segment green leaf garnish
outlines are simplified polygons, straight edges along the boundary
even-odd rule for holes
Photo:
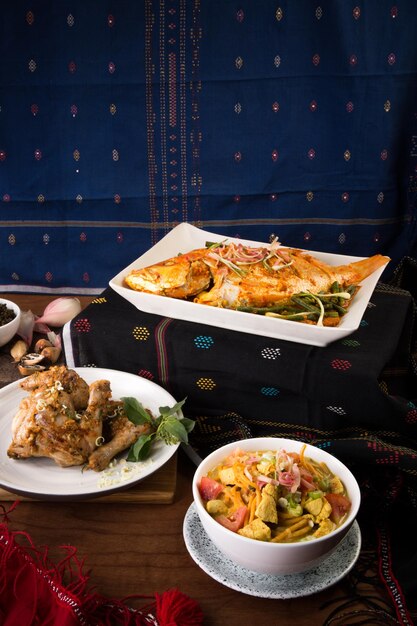
[[[130,447],[127,458],[127,461],[131,461],[136,462],[145,460],[149,456],[153,439],[155,434],[153,433],[149,435],[141,435],[134,444]]]
[[[160,440],[169,445],[174,445],[180,443],[188,444],[188,434],[193,429],[195,422],[191,419],[179,416],[178,413],[185,402],[185,399],[175,404],[171,407],[167,406],[159,407],[159,415],[155,417],[150,415],[139,401],[131,396],[123,398],[125,412],[130,421],[137,425],[148,423],[152,426],[152,432],[149,434],[141,435],[130,448],[128,453],[127,460],[136,462],[145,460],[150,454],[152,446],[155,441]]]
[[[166,417],[164,416],[169,417],[169,416],[174,415],[181,409],[185,402],[185,398],[184,400],[178,402],[174,405],[171,407],[165,406],[167,407],[159,407],[159,411],[161,416]]]
[[[219,242],[214,242],[206,241],[205,243],[205,247],[209,249],[214,249],[219,247],[223,247],[226,244],[227,240],[228,239],[225,239]]]
[[[122,399],[124,403],[124,410],[128,418],[136,425],[141,425],[147,423],[152,423],[152,418],[143,406],[136,398],[132,397],[125,397],[120,399]]]
[[[168,445],[175,444],[179,442],[184,443],[188,443],[188,438],[186,428],[182,425],[182,421],[174,417],[165,417],[161,422],[157,430],[157,437],[162,440]]]
[[[195,425],[195,421],[184,417],[181,421],[181,423],[184,427],[187,433],[190,433],[193,429]]]

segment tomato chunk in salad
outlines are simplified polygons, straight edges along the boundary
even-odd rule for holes
[[[342,520],[349,511],[351,507],[351,503],[349,499],[345,496],[340,494],[334,493],[328,493],[325,497],[332,507],[332,511],[329,518],[337,524]]]
[[[236,532],[244,526],[244,522],[247,511],[247,507],[245,506],[240,507],[233,513],[228,517],[224,515],[219,515],[216,517],[216,521],[225,527],[234,532]]]
[[[218,482],[217,481],[206,476],[202,476],[199,486],[199,491],[201,496],[203,500],[207,501],[216,499],[219,494],[223,491],[223,485]]]

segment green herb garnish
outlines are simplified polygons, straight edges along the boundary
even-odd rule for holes
[[[315,293],[307,291],[296,293],[291,296],[291,300],[283,304],[277,304],[265,307],[237,306],[238,311],[253,313],[275,318],[305,322],[307,320],[315,321],[318,326],[325,325],[323,321],[327,318],[338,318],[339,321],[346,314],[349,305],[355,294],[358,289],[358,285],[351,285],[344,289],[336,280],[332,284],[328,293],[321,292]]]
[[[185,402],[185,399],[172,406],[159,407],[159,414],[156,418],[148,411],[143,406],[135,397],[126,397],[122,398],[124,405],[124,409],[128,419],[136,425],[142,425],[147,423],[152,427],[152,432],[140,436],[130,448],[126,460],[136,462],[145,460],[149,455],[154,442],[160,440],[164,442],[168,445],[174,445],[178,443],[188,443],[188,434],[193,429],[195,422],[191,419],[179,416],[178,413]]]

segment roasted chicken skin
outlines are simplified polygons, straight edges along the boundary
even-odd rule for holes
[[[59,465],[64,467],[85,464],[97,445],[97,441],[102,435],[103,422],[102,417],[110,395],[110,386],[108,381],[95,381],[90,387],[87,407],[81,412],[77,411],[70,393],[66,392],[59,381],[54,381],[51,386],[41,388],[37,387],[28,398],[24,398],[12,423],[12,441],[7,452],[10,457],[18,459],[23,459],[31,457],[47,457],[52,459]]]
[[[48,370],[36,372],[21,381],[20,387],[27,391],[32,392],[38,389],[47,389],[53,387],[57,381],[66,392],[70,394],[75,409],[79,409],[86,408],[89,396],[89,385],[78,374],[75,370],[69,369],[63,365],[58,366],[51,366]]]
[[[143,433],[150,429],[148,425],[138,426],[134,425],[123,412],[123,402],[112,400],[109,380],[97,380],[89,385],[73,370],[68,369],[64,366],[55,366],[44,372],[37,372],[26,378],[19,384],[30,394],[22,400],[18,410],[12,421],[12,439],[7,452],[9,457],[16,459],[26,459],[32,457],[45,457],[50,458],[61,467],[84,465],[96,471],[102,471],[116,455],[130,446]]]
[[[313,293],[327,292],[335,281],[345,288],[351,285],[358,284],[389,261],[388,257],[377,255],[343,266],[331,266],[322,262],[310,254],[298,249],[279,247],[252,248],[239,244],[231,243],[195,250],[144,268],[131,271],[125,278],[125,284],[134,290],[177,298],[190,299],[197,303],[218,307],[236,309],[240,307],[265,307],[288,303],[294,294],[308,291]]]
[[[114,412],[110,412],[110,414],[105,421],[103,429],[104,443],[98,447],[92,453],[89,458],[88,467],[96,471],[100,471],[107,467],[112,459],[119,453],[132,445],[137,440],[139,436],[150,431],[150,424],[136,425],[130,421],[123,411],[123,403],[114,403]]]

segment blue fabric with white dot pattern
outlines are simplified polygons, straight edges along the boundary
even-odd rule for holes
[[[168,2],[120,0],[112,5],[101,0],[33,0],[2,3],[0,102],[0,290],[100,294],[110,279],[158,241],[176,224],[185,220],[211,232],[266,242],[275,233],[285,245],[364,257],[379,252],[392,256],[395,265],[404,255],[416,256],[417,136],[416,99],[417,61],[415,0],[351,2],[272,1],[172,0]]]

